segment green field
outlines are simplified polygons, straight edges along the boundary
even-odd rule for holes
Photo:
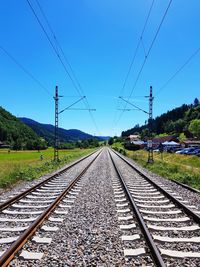
[[[156,152],[154,152],[154,164],[147,164],[147,151],[139,150],[141,151],[128,152],[128,156],[132,158],[139,163],[144,167],[164,177],[171,179],[173,179],[186,184],[195,188],[200,189],[200,158],[196,156],[182,155],[170,153],[163,153],[163,158],[160,153]]]
[[[171,153],[165,153],[164,152],[162,156],[159,152],[154,152],[154,164],[147,164],[148,155],[148,151],[142,150],[132,151],[124,150],[123,146],[119,143],[115,143],[112,147],[117,149],[117,150],[122,152],[125,151],[126,155],[131,158],[144,167],[157,174],[169,179],[173,179],[186,184],[195,188],[200,189],[200,157],[187,155],[182,155]]]
[[[60,162],[56,164],[53,160],[53,148],[48,149],[40,152],[36,151],[11,151],[8,154],[8,150],[0,150],[0,187],[8,187],[22,180],[32,180],[62,167],[63,165],[71,162],[94,151],[96,149],[81,149],[63,150],[59,151]],[[43,156],[43,160],[40,159],[41,154]]]

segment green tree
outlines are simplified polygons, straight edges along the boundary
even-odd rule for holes
[[[114,139],[112,137],[108,140],[108,144],[111,145],[114,143]]]
[[[177,133],[181,133],[183,130],[186,123],[183,119],[178,119],[178,120],[174,122],[174,126],[176,134]]]
[[[175,127],[174,122],[171,120],[167,121],[164,125],[164,129],[166,133],[171,134],[173,131],[174,133]]]
[[[141,139],[143,140],[148,138],[149,134],[149,130],[146,128],[142,130],[140,136]]]
[[[89,147],[89,143],[88,140],[82,140],[82,148],[88,148]]]
[[[187,139],[184,133],[180,133],[179,137],[179,141],[182,142],[183,142]]]
[[[198,138],[200,138],[200,119],[196,119],[191,121],[188,130],[189,128],[189,130],[193,135],[194,136]]]
[[[196,99],[195,97],[194,101],[194,105],[195,107],[199,105],[200,105],[200,103],[197,97]]]

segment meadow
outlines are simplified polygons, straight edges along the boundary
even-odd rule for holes
[[[140,150],[134,151],[125,150],[120,143],[113,145],[113,148],[124,153],[129,157],[136,161],[137,163],[151,171],[161,176],[169,179],[173,179],[188,185],[195,188],[200,189],[200,157],[187,155],[182,155],[171,153],[163,152],[165,153],[154,152],[154,164],[148,164],[147,162],[148,156],[148,152],[144,150]]]
[[[90,153],[95,150],[94,148],[90,149],[82,149],[60,150],[59,155],[60,161],[57,163],[53,161],[53,148],[48,148],[47,150],[39,151],[12,151],[8,152],[8,150],[4,149],[0,150],[0,187],[2,188],[9,187],[23,180],[28,180],[28,181],[39,178],[41,176],[56,170],[69,163]],[[43,159],[41,161],[41,154]]]

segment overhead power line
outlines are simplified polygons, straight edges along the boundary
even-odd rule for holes
[[[72,83],[79,96],[81,97],[85,94],[76,76],[74,71],[61,46],[51,25],[50,24],[48,19],[38,0],[36,0],[38,6],[42,15],[43,16],[52,35],[54,39],[54,43],[51,39],[48,33],[45,28],[36,12],[31,3],[29,0],[26,0],[37,21],[45,35],[52,48],[54,52],[58,58],[65,71],[65,72]],[[93,123],[97,131],[99,132],[99,131],[93,116],[90,111],[91,109],[88,101],[86,97],[82,99],[86,107],[89,111],[90,116]],[[69,67],[72,74],[73,75],[71,75],[66,66],[65,61]],[[59,49],[61,51],[62,55],[59,53]],[[64,60],[62,58],[63,56]]]
[[[77,77],[76,76],[75,72],[66,55],[61,45],[56,36],[55,32],[52,27],[43,9],[38,0],[35,0],[44,18],[51,33],[54,39],[56,45],[59,49],[59,50],[57,49],[58,54],[60,49],[62,54],[65,61],[69,67],[72,74],[73,78],[75,81],[78,87],[80,92],[79,91],[79,96],[84,95],[84,92],[80,83]],[[83,101],[87,107],[87,108],[90,112],[91,109],[88,101],[86,97],[83,100]],[[98,127],[97,126],[95,121],[94,123],[94,118],[92,118],[93,115],[89,112],[91,118],[94,124],[97,131],[98,131]]]
[[[29,0],[26,0],[37,21],[45,35],[50,44],[52,48],[59,60],[65,71],[67,75],[71,81],[74,87],[77,91],[79,95],[80,97],[81,95],[72,77],[67,69],[67,68],[62,59],[59,53],[48,34],[41,21],[35,11],[32,5]]]
[[[27,75],[36,83],[49,95],[52,96],[52,95],[48,89],[36,78],[35,77],[30,71],[26,68],[12,55],[2,46],[0,44],[0,48],[4,53],[5,54],[22,70]]]
[[[155,42],[162,26],[168,12],[172,2],[172,0],[170,0],[166,9],[159,24],[156,32],[150,45],[142,64],[140,69],[138,73],[135,81],[130,94],[128,100],[130,99],[133,93],[134,89],[135,89],[140,77],[146,63]],[[119,122],[124,112],[125,111],[122,111],[118,120],[117,123]],[[127,106],[127,102],[124,107],[125,110]]]
[[[136,46],[135,51],[133,55],[133,57],[129,66],[128,71],[125,77],[122,88],[121,87],[120,94],[118,95],[123,95],[125,87],[126,87],[127,82],[130,75],[130,73],[135,62],[136,57],[138,53],[141,43],[145,52],[143,40],[143,36],[147,26],[147,24],[149,20],[152,10],[155,0],[152,0],[147,16],[139,38]],[[114,119],[114,123],[115,123],[116,113],[115,111]],[[117,122],[117,124],[119,120],[120,120],[122,115],[120,115],[120,117]],[[117,102],[119,103],[119,98]],[[122,108],[122,112],[123,114],[123,110]],[[146,53],[145,54],[146,56]]]
[[[63,112],[68,109],[69,109],[76,104],[83,100],[84,97],[85,99],[85,96],[84,96],[69,106],[62,110],[57,114],[59,114]]]
[[[160,88],[156,93],[155,96],[157,96],[164,88],[165,90],[165,86],[166,88],[170,82],[184,69],[192,60],[193,58],[197,56],[200,51],[200,47],[196,50],[194,50],[196,51],[191,54],[193,55],[190,55],[190,56],[177,70]]]
[[[127,100],[122,97],[118,97],[121,99],[126,102],[126,103],[131,105],[137,109],[138,110],[143,112],[147,114],[150,114],[148,112],[143,109],[142,109],[134,104]]]
[[[54,39],[56,45],[59,49],[59,50],[57,49],[58,54],[60,50],[66,62],[69,67],[73,77],[77,84],[80,90],[82,95],[84,95],[84,93],[81,86],[79,81],[76,76],[74,71],[61,45],[57,38],[55,33],[45,13],[43,9],[38,0],[35,0],[40,10],[40,11],[44,18],[51,33]]]
[[[143,44],[143,36],[149,19],[154,3],[155,0],[152,0],[152,2],[146,18],[142,31],[137,44],[133,57],[126,76],[121,90],[120,93],[120,95],[123,95],[123,92],[124,90],[128,79],[132,68],[134,64],[136,56],[137,56],[138,51],[141,44],[142,42]]]
[[[151,51],[156,40],[161,28],[167,14],[169,9],[172,2],[172,0],[170,0],[166,9],[159,25],[152,41],[146,54],[146,57],[145,57],[142,65],[138,74],[135,82],[130,94],[129,99],[131,98],[133,91],[135,88],[142,72],[145,65],[148,57]]]

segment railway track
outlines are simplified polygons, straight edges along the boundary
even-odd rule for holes
[[[109,154],[119,179],[114,181],[113,185],[116,196],[120,196],[117,200],[121,209],[120,213],[126,221],[125,225],[127,229],[140,226],[141,232],[140,239],[144,238],[146,242],[145,246],[141,246],[136,250],[135,248],[137,240],[136,236],[127,233],[123,238],[125,240],[133,240],[131,247],[124,250],[125,256],[135,256],[150,255],[156,266],[200,266],[200,221],[199,212],[195,206],[190,206],[186,200],[179,196],[178,192],[175,193],[161,183],[156,183],[139,170],[128,160],[115,151],[109,150]],[[129,222],[136,217],[137,221]],[[130,213],[133,212],[135,216]]]
[[[1,233],[0,240],[0,266],[7,266],[24,245],[31,237],[34,242],[41,244],[50,242],[52,238],[39,237],[34,235],[37,230],[42,227],[46,233],[55,231],[57,227],[45,225],[46,222],[54,223],[63,221],[59,216],[67,214],[71,204],[73,203],[75,197],[81,189],[81,178],[101,153],[101,150],[90,154],[58,172],[47,179],[19,194],[13,197],[4,203],[0,205],[0,229]],[[20,255],[26,259],[40,259],[43,253],[33,253],[23,250]],[[73,178],[73,175],[69,176],[69,171],[75,173],[76,167],[81,164],[85,166]]]
[[[143,266],[148,267],[163,266],[191,266],[200,266],[200,222],[199,211],[176,192],[172,191],[166,184],[151,179],[133,165],[131,161],[118,153],[109,149],[102,149],[74,163],[31,188],[11,198],[0,206],[0,249],[2,253],[0,259],[0,266],[71,266]]]
[[[186,188],[186,189],[195,193],[200,194],[200,190],[193,188],[185,184],[172,179],[171,180],[171,181],[177,184],[182,187]]]

